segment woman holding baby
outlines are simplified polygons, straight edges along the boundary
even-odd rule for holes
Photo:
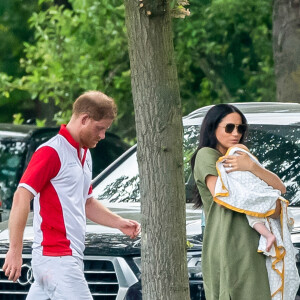
[[[218,174],[215,163],[223,156],[222,162],[228,173],[238,171],[249,171],[262,180],[268,185],[284,194],[287,190],[278,176],[252,161],[248,155],[241,151],[238,155],[226,155],[229,148],[244,143],[247,131],[247,119],[234,105],[220,104],[212,107],[207,113],[201,125],[200,138],[198,147],[192,158],[191,163],[198,192],[195,203],[196,207],[202,207],[204,211],[206,224],[202,252],[202,268],[206,300],[271,300],[271,294],[265,260],[265,256],[257,252],[258,243],[260,236],[257,231],[250,227],[245,214],[229,209],[215,202],[213,198],[215,190]],[[274,212],[270,217],[278,218],[280,211],[280,203],[276,202]]]

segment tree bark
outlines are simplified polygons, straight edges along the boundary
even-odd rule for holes
[[[296,102],[300,103],[300,0],[274,0],[273,15],[273,47],[275,70],[277,93],[277,101],[284,102]]]
[[[183,151],[182,146],[183,136],[181,106],[177,73],[174,56],[169,2],[165,0],[125,0],[126,23],[128,34],[132,90],[136,122],[141,199],[142,227],[142,277],[143,299],[148,300],[160,299],[165,300],[181,300],[190,299],[186,255],[186,233],[185,198],[183,168]]]

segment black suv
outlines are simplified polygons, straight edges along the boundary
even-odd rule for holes
[[[39,145],[45,142],[58,133],[59,127],[45,127],[41,128],[30,125],[17,125],[0,123],[0,206],[0,221],[8,218],[10,208],[11,208],[13,194],[15,191],[19,181],[33,153]],[[99,174],[100,172],[130,147],[117,136],[111,133],[106,133],[106,138],[98,143],[97,147],[91,150],[93,161],[93,177]]]
[[[245,114],[250,126],[250,131],[247,145],[254,154],[264,166],[278,174],[285,183],[288,191],[284,196],[290,201],[290,210],[296,220],[292,234],[292,240],[295,247],[298,269],[300,265],[300,105],[285,103],[234,103]],[[84,253],[85,275],[94,299],[99,300],[142,300],[140,260],[140,239],[131,240],[115,229],[98,225],[88,221],[86,236],[86,248]],[[133,146],[93,180],[93,195],[106,206],[115,212],[127,218],[140,220],[140,207],[139,178],[136,154],[136,146]],[[187,259],[191,296],[191,300],[205,300],[202,281],[201,262],[202,237],[201,232],[201,210],[193,210],[191,202],[191,193],[194,183],[189,164],[190,159],[198,143],[199,131],[203,118],[210,107],[203,107],[183,118],[184,132],[184,169],[186,186],[187,238],[190,243],[187,249]],[[33,237],[32,216],[30,216],[24,235],[24,241],[22,275],[17,283],[9,282],[0,269],[0,298],[12,300],[24,299],[33,280],[30,262],[31,256],[31,246]],[[2,265],[9,245],[7,223],[3,221],[0,225],[0,267]]]

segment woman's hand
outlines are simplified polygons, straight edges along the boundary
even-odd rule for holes
[[[239,155],[229,155],[224,157],[223,164],[226,169],[227,169],[226,172],[229,173],[235,171],[249,171],[251,172],[255,164],[255,163],[249,156],[249,155],[241,151],[239,151],[235,152]]]

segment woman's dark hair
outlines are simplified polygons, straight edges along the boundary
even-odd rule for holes
[[[204,147],[208,147],[216,149],[218,142],[216,136],[216,130],[223,118],[232,113],[237,113],[241,116],[242,124],[247,124],[247,120],[241,111],[236,107],[232,105],[228,104],[219,104],[214,106],[209,110],[205,116],[201,126],[200,133],[199,144],[196,150],[191,159],[191,164],[192,172],[194,172],[194,169],[196,156],[199,150]],[[202,206],[202,200],[196,185],[195,190],[195,196],[193,200],[195,209]],[[247,135],[247,130],[242,136],[239,143],[243,143]]]

